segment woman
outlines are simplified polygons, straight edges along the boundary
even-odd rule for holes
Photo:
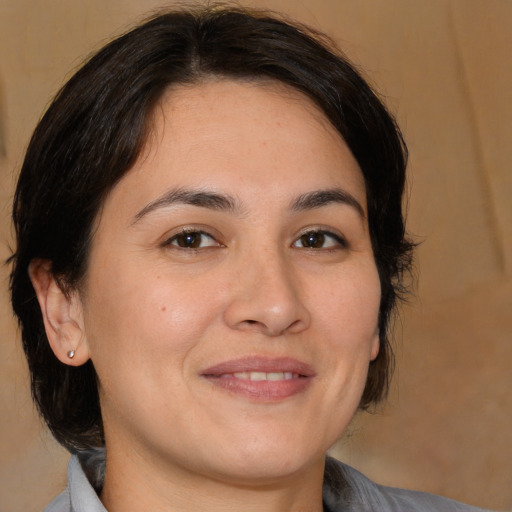
[[[405,149],[396,124],[368,85],[324,37],[266,14],[214,8],[171,12],[156,17],[107,45],[69,80],[38,125],[29,146],[16,191],[13,214],[17,237],[11,281],[13,307],[19,319],[36,402],[52,433],[71,453],[68,489],[46,508],[50,511],[185,510],[477,510],[443,498],[380,487],[346,466],[325,456],[329,447],[341,436],[358,408],[367,407],[385,397],[392,362],[388,336],[388,323],[410,261],[411,244],[405,236],[401,205],[405,176]]]

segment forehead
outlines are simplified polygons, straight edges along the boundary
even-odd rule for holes
[[[193,188],[202,187],[234,196],[256,197],[255,192],[260,192],[257,200],[291,202],[295,198],[312,190],[337,187],[346,189],[365,205],[364,181],[358,165],[341,136],[311,99],[291,87],[275,82],[249,82],[225,80],[212,80],[205,83],[173,87],[166,92],[152,114],[151,125],[144,149],[134,166],[117,185],[107,199],[107,203],[123,194],[125,202],[150,202],[167,190],[179,187]]]
[[[309,96],[297,89],[277,80],[267,79],[232,79],[213,76],[200,83],[180,84],[168,87],[159,102],[159,107],[154,110],[152,121],[155,126],[161,126],[161,115],[172,114],[184,120],[187,114],[192,117],[201,116],[205,118],[214,115],[220,123],[227,122],[238,116],[244,117],[249,121],[254,118],[256,114],[261,112],[260,108],[265,107],[269,109],[266,116],[257,117],[260,124],[265,118],[270,126],[280,119],[272,118],[271,114],[279,111],[289,118],[293,117],[294,113],[300,112],[303,118],[305,111],[310,122],[314,119],[318,125],[337,133],[325,114]]]
[[[143,167],[144,162],[167,160],[171,168],[176,171],[178,166],[189,168],[193,161],[203,158],[209,161],[209,172],[214,175],[216,161],[224,158],[230,167],[242,174],[252,167],[255,174],[262,175],[261,164],[273,162],[275,166],[286,164],[299,170],[309,165],[308,172],[312,176],[327,160],[332,161],[324,167],[346,167],[357,168],[356,179],[362,181],[360,169],[342,137],[318,106],[307,96],[294,88],[276,81],[236,81],[224,79],[212,79],[200,84],[175,86],[167,90],[153,112],[149,132],[143,152],[134,168],[135,172]],[[311,163],[316,158],[317,166]]]

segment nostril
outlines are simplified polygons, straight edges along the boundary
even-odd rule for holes
[[[291,330],[299,328],[300,329],[302,324],[303,324],[301,320],[297,320],[290,324],[290,325],[288,328],[288,330]]]
[[[242,296],[235,295],[227,304],[224,314],[224,320],[230,328],[248,332],[263,334],[272,337],[279,336],[286,332],[297,333],[307,328],[309,324],[309,313],[293,289],[284,289],[284,284],[275,295],[265,293],[261,288],[257,288],[252,294],[247,294],[245,290]]]

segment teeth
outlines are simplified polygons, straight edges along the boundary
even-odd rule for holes
[[[267,372],[269,373],[261,372],[237,372],[232,375],[236,378],[245,380],[258,381],[265,381],[263,380],[274,381],[289,380],[293,379],[296,375],[290,372]]]
[[[233,376],[239,379],[248,380],[250,379],[250,374],[247,372],[240,372],[232,374],[235,375]]]

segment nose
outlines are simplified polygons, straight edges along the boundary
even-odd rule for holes
[[[240,265],[228,304],[225,310],[225,321],[231,328],[243,331],[260,333],[271,337],[275,337],[285,334],[298,333],[308,328],[310,321],[310,314],[301,297],[301,287],[291,267],[277,254],[270,256],[267,253],[266,257],[256,258],[247,258]]]

